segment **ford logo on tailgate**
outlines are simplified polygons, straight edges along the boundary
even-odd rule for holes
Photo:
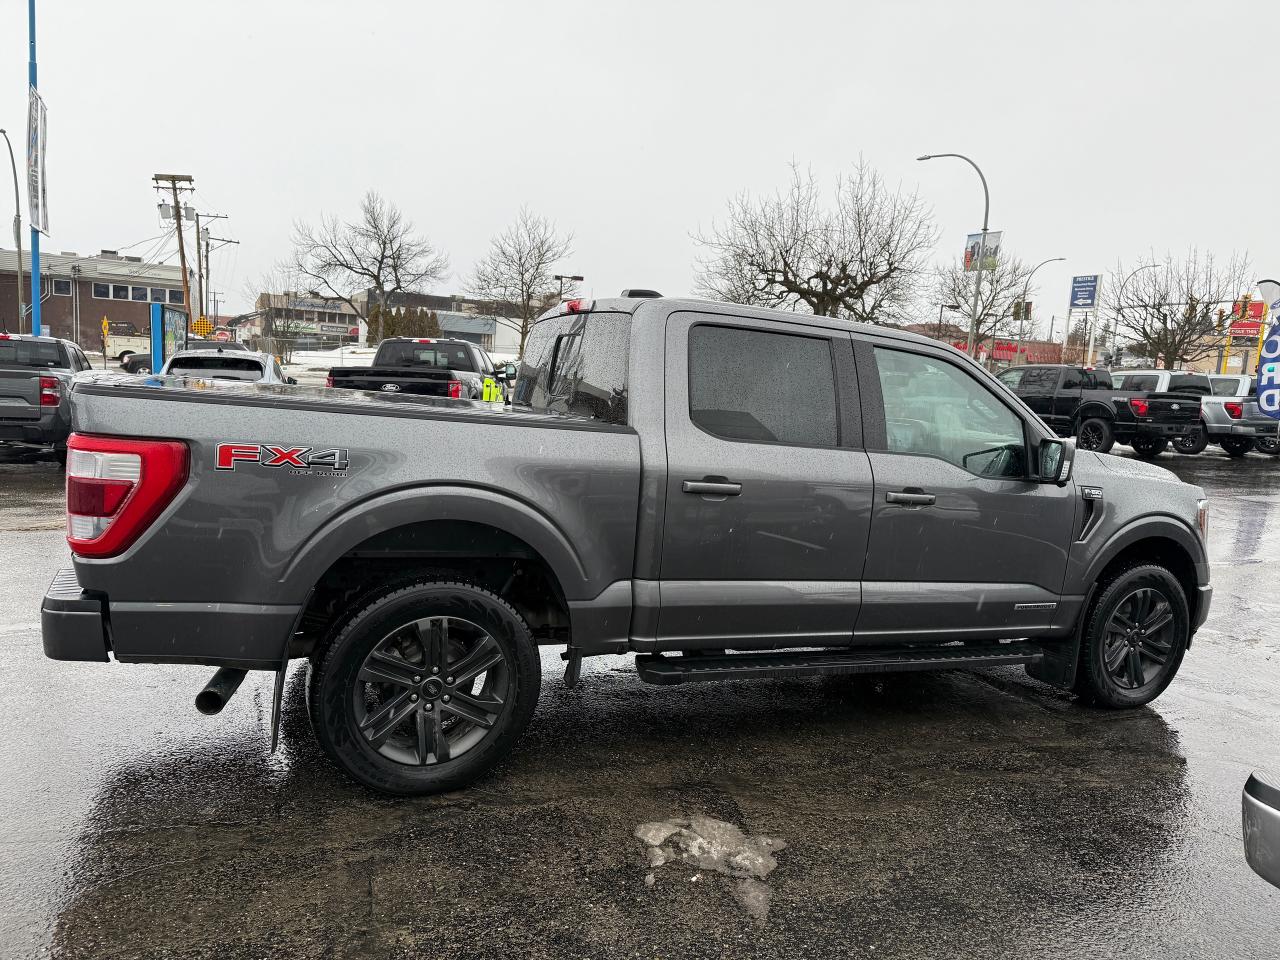
[[[392,392],[396,392],[400,390],[400,388],[397,384],[391,383],[385,383],[379,388],[383,391]]]
[[[1181,409],[1180,405],[1174,402],[1171,406],[1172,411],[1177,411]],[[388,389],[385,386],[384,389]],[[387,385],[390,386],[392,385]]]

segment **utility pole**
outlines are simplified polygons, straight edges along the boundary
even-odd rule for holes
[[[239,245],[239,241],[209,236],[205,238],[205,290],[209,292],[210,299],[212,296],[211,265],[210,255],[213,248],[212,244],[216,242],[221,246],[229,244]],[[223,214],[209,219],[226,218]],[[212,312],[216,315],[217,311],[216,304]]]
[[[203,262],[201,251],[201,227],[199,210],[194,210],[195,236],[195,255],[197,270],[197,298],[199,305],[199,317],[204,318],[206,308]]]
[[[182,209],[179,200],[179,183],[189,184],[182,189],[194,191],[194,179],[191,175],[168,174],[155,174],[152,179],[158,190],[165,182],[171,188],[181,270],[184,298],[187,314],[186,330],[183,339],[185,344],[190,334],[192,302],[185,253],[185,247],[182,226]]]

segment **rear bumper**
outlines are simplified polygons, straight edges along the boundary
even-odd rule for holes
[[[1243,437],[1276,437],[1280,428],[1280,421],[1273,421],[1269,419],[1265,422],[1257,421],[1234,421],[1227,425],[1214,425],[1209,427],[1210,438],[1222,436]]]
[[[73,568],[59,571],[42,602],[42,637],[46,657],[59,660],[107,661],[109,652],[120,662],[185,663],[253,669],[278,669],[301,608],[296,605],[263,605],[259,604],[114,602],[81,590]]]
[[[104,662],[108,660],[108,646],[102,600],[81,590],[73,569],[67,568],[58,572],[46,593],[41,606],[42,641],[45,654],[49,659]]]

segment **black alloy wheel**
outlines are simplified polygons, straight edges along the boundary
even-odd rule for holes
[[[1271,456],[1280,456],[1280,438],[1274,437],[1260,437],[1255,440],[1254,446],[1256,451],[1263,454]]]
[[[1188,433],[1173,439],[1172,444],[1177,453],[1187,455],[1193,455],[1201,453],[1208,446],[1208,435],[1204,424],[1200,423]]]
[[[449,617],[428,617],[397,627],[380,640],[366,656],[352,690],[352,707],[360,734],[381,755],[401,764],[435,765],[461,756],[477,745],[494,726],[511,691],[511,671],[501,647],[486,631],[470,622]]]
[[[1229,457],[1234,458],[1242,458],[1246,456],[1250,449],[1254,448],[1254,440],[1247,437],[1227,437],[1220,440],[1220,445]]]
[[[357,780],[377,790],[400,795],[432,793],[466,786],[509,752],[533,713],[540,686],[540,659],[530,631],[522,617],[502,599],[474,583],[445,579],[416,581],[369,596],[355,606],[358,612],[338,625],[327,644],[314,658],[308,680],[308,707],[316,737],[328,755]]]
[[[1190,612],[1184,588],[1172,571],[1158,564],[1140,564],[1120,569],[1101,583],[1089,608],[1082,638],[1075,690],[1085,700],[1105,707],[1124,708],[1141,706],[1156,698],[1174,678],[1191,639]]]
[[[1106,626],[1106,636],[1103,647],[1104,662],[1109,675],[1118,686],[1131,690],[1137,690],[1154,680],[1172,656],[1174,641],[1174,617],[1169,599],[1155,587],[1142,587],[1125,596],[1116,606]]]
[[[1110,424],[1106,421],[1099,418],[1092,418],[1082,421],[1077,430],[1077,448],[1102,453],[1110,452],[1114,444],[1114,434]]]
[[[1139,458],[1148,460],[1156,458],[1168,448],[1170,442],[1164,438],[1153,438],[1139,437],[1132,440],[1130,446]]]

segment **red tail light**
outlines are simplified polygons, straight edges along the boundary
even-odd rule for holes
[[[330,388],[334,387],[334,381],[332,375],[327,375],[325,382],[325,387]]]
[[[58,406],[61,399],[61,393],[59,381],[55,377],[39,377],[40,400],[40,406]]]
[[[569,300],[565,302],[565,307],[568,313],[572,313],[589,312],[591,305],[591,301],[583,298]]]
[[[73,552],[81,557],[96,558],[115,556],[133,544],[172,500],[185,483],[188,475],[188,451],[185,444],[178,441],[142,440],[72,434],[67,443],[68,455],[66,473],[67,509],[67,540]]]
[[[462,398],[462,383],[458,380],[450,380],[447,385],[448,397],[453,398]]]
[[[1136,416],[1143,417],[1147,416],[1149,408],[1149,403],[1147,399],[1133,398],[1129,400],[1131,408]]]
[[[1223,406],[1228,416],[1232,419],[1240,419],[1243,414],[1243,405],[1238,402],[1226,402]]]

